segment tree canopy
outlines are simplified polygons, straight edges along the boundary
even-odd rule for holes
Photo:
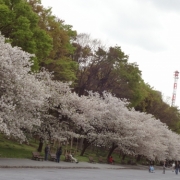
[[[75,74],[78,67],[77,63],[71,59],[75,49],[72,44],[71,42],[76,36],[76,31],[72,30],[72,26],[70,25],[65,24],[64,21],[57,17],[52,14],[52,12],[51,8],[45,8],[41,5],[39,0],[29,0],[29,3],[32,8],[33,11],[38,15],[39,19],[38,24],[39,28],[45,31],[52,39],[52,49],[46,58],[41,58],[40,61],[40,66],[42,66],[46,68],[50,71],[54,71],[54,79],[64,81],[74,81],[76,78]],[[42,47],[38,47],[39,50]]]
[[[0,30],[1,32],[8,40],[14,46],[19,46],[25,51],[36,55],[36,58],[34,58],[34,65],[33,69],[38,71],[39,65],[39,61],[40,61],[48,56],[52,47],[52,38],[42,29],[38,26],[39,16],[35,13],[34,13],[32,9],[25,0],[1,0],[0,3]]]
[[[116,148],[123,153],[136,156],[141,155],[146,157],[152,160],[156,159],[163,160],[167,158],[172,159],[177,159],[180,152],[180,146],[178,142],[180,140],[179,131],[179,124],[180,116],[178,107],[171,107],[163,101],[161,93],[155,90],[143,81],[141,75],[141,71],[136,63],[130,63],[127,56],[119,46],[104,47],[99,40],[91,39],[89,35],[85,34],[78,34],[73,30],[71,25],[67,25],[61,20],[52,14],[51,8],[44,8],[39,0],[0,0],[0,31],[3,33],[0,36],[0,72],[1,76],[0,87],[0,131],[8,136],[11,136],[21,141],[26,141],[26,134],[28,133],[37,135],[45,140],[59,139],[60,141],[69,139],[70,137],[83,138],[84,145],[81,154],[82,156],[88,146],[95,143],[102,146],[109,147],[109,156]]]

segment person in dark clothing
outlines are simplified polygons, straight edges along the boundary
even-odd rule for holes
[[[48,159],[48,154],[50,153],[50,149],[49,145],[46,145],[45,150],[44,148],[45,156],[45,161],[49,160]]]
[[[60,147],[57,149],[56,156],[56,162],[60,163],[58,162],[60,162],[60,157],[62,153],[62,147]]]
[[[175,163],[175,173],[178,174],[179,166],[179,164],[177,160]]]

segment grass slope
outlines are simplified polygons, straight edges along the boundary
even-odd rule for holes
[[[37,151],[39,141],[32,140],[28,143],[30,144],[21,144],[16,141],[9,139],[8,139],[2,135],[0,135],[0,158],[26,158],[31,159],[32,157],[32,153],[33,151]],[[83,156],[80,156],[80,151],[78,151],[73,155],[81,162],[88,162],[89,160],[89,156],[93,157],[93,158],[97,163],[100,156],[103,158],[104,162],[106,162],[106,159],[108,152],[104,150],[91,148],[86,150]],[[120,163],[121,162],[121,158],[118,153],[113,153],[112,156],[116,163]],[[63,146],[62,149],[63,149],[63,153],[64,154],[66,150],[70,150],[70,147],[68,146]],[[52,154],[56,152],[56,147],[52,147],[51,150]],[[41,155],[44,156],[44,146]],[[129,157],[128,156],[125,160],[127,164],[127,162],[129,159]],[[64,155],[63,155],[61,156],[61,160],[64,160]],[[72,152],[74,151],[73,149]]]

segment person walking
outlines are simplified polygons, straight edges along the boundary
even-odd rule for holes
[[[62,153],[62,147],[61,146],[57,148],[56,157],[56,162],[59,163],[60,161],[60,157]]]
[[[45,161],[49,160],[48,159],[48,155],[50,152],[50,148],[48,144],[47,144],[44,150],[45,154]]]
[[[177,160],[175,163],[175,173],[177,176],[179,169],[179,164]]]
[[[166,161],[164,161],[163,164],[163,174],[165,174],[166,165]]]
[[[173,161],[172,166],[172,172],[174,172],[175,167],[175,163]]]

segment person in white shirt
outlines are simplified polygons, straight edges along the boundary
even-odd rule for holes
[[[172,166],[172,172],[174,172],[175,167],[175,163],[173,161]]]
[[[78,162],[78,160],[72,156],[72,155],[69,151],[68,155],[72,161],[76,162],[77,164]]]

